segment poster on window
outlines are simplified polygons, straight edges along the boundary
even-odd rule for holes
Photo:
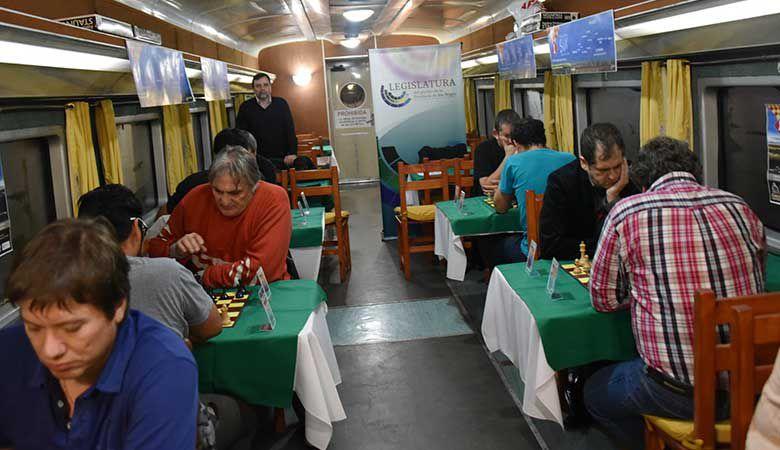
[[[556,75],[564,75],[586,73],[617,72],[614,18],[613,10],[605,12],[550,28],[548,36],[552,72]]]
[[[8,207],[4,177],[2,169],[0,165],[0,257],[12,252],[11,231],[11,225]]]
[[[770,203],[780,205],[780,104],[766,104],[766,109],[767,127],[766,131],[767,137],[767,183]]]
[[[184,103],[195,101],[192,90],[186,74],[184,60],[181,52],[162,47],[147,44],[127,39],[126,44],[133,77],[141,106],[145,108]]]
[[[206,101],[223,100],[228,100],[230,97],[230,91],[228,78],[227,65],[225,62],[214,60],[209,58],[201,57],[201,65],[204,90],[204,94]]]
[[[371,113],[370,109],[364,108],[359,108],[357,109],[344,109],[335,111],[335,128],[339,129],[356,128],[363,128],[371,126]]]
[[[535,78],[537,75],[533,45],[533,36],[529,34],[519,38],[497,44],[496,47],[498,58],[498,69],[501,80]]]

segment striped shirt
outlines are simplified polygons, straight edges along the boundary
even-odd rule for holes
[[[699,289],[712,289],[719,298],[755,294],[763,291],[766,243],[763,225],[746,203],[734,194],[700,185],[690,173],[672,172],[657,180],[647,192],[624,199],[615,205],[606,220],[594,259],[590,282],[590,290],[593,306],[597,311],[607,312],[630,306],[633,330],[639,354],[646,364],[682,382],[693,384],[693,310],[694,292]]]

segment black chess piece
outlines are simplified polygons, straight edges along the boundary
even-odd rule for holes
[[[224,292],[220,297],[221,300],[229,300],[230,298],[230,297],[227,292]]]
[[[240,286],[236,293],[236,297],[243,297],[247,295],[247,292],[244,286]]]

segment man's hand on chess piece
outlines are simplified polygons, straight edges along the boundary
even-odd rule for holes
[[[193,255],[203,253],[207,251],[204,240],[198,233],[191,233],[184,236],[171,247],[169,253],[172,258],[179,259],[187,258]]]

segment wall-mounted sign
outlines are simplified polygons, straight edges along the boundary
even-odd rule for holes
[[[551,67],[554,74],[559,75],[586,73],[612,72],[617,71],[617,62],[614,29],[614,15],[612,10],[551,28],[548,35],[550,50]]]
[[[203,57],[201,57],[201,65],[205,98],[207,101],[220,100],[226,100],[230,98],[230,91],[227,73],[227,64],[224,62]]]
[[[131,40],[126,41],[130,64],[138,96],[142,107],[153,107],[194,101],[192,90],[185,71],[185,65],[181,52],[162,47],[155,46]]]
[[[13,251],[11,237],[11,223],[8,208],[4,178],[2,171],[2,167],[0,167],[0,257],[5,255]]]
[[[352,128],[363,128],[371,126],[371,111],[367,108],[357,108],[353,109],[343,109],[335,110],[335,128],[339,129]]]
[[[516,79],[533,78],[537,77],[532,35],[525,35],[519,38],[501,43],[496,45],[496,50],[498,57],[498,70],[501,79]]]
[[[766,104],[766,118],[767,146],[767,183],[770,203],[780,205],[780,104]]]
[[[142,28],[134,24],[133,29],[135,38],[139,40],[157,45],[161,45],[161,35],[153,31]]]
[[[121,21],[96,14],[80,16],[58,19],[59,22],[85,29],[102,32],[119,36],[130,38],[134,38],[133,27],[129,24]]]

